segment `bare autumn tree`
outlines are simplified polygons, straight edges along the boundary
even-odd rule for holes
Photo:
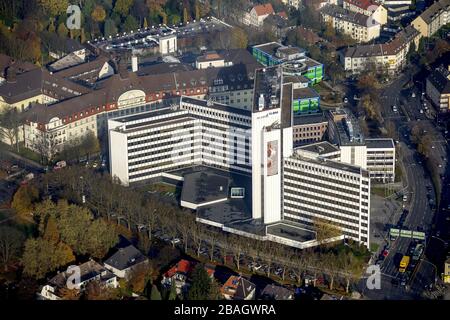
[[[340,264],[342,271],[346,284],[346,292],[349,293],[351,283],[357,282],[360,279],[364,272],[364,263],[357,259],[357,257],[353,253],[349,252],[344,254],[340,255]]]
[[[222,233],[219,237],[220,249],[220,253],[222,257],[223,261],[223,264],[226,265],[227,263],[226,257],[231,250],[230,251],[231,241],[230,236]]]
[[[194,221],[191,229],[190,232],[193,243],[195,247],[197,257],[200,256],[200,252],[203,242],[205,235],[205,231],[203,225]]]
[[[157,223],[157,219],[158,211],[153,201],[149,200],[147,200],[144,205],[143,209],[144,213],[144,222],[147,228],[149,241],[150,240],[151,242],[153,231]]]
[[[244,241],[246,241],[244,238],[236,235],[232,235],[229,237],[230,241],[230,246],[229,248],[233,255],[233,258],[237,268],[237,270],[240,270],[240,260],[243,253],[244,245]]]
[[[213,230],[206,230],[206,238],[209,245],[209,255],[210,261],[213,261],[214,259],[214,252],[216,248],[217,244],[219,240],[219,233]]]
[[[20,121],[19,114],[16,108],[10,107],[6,107],[2,113],[0,113],[0,140],[4,139],[9,141],[10,147],[15,147],[18,152],[19,150],[19,139]]]
[[[275,256],[280,249],[280,247],[278,244],[271,241],[265,241],[263,247],[263,254],[264,252],[263,258],[265,262],[267,265],[267,269],[266,273],[267,277],[270,277],[272,265],[273,265],[275,258]]]
[[[295,252],[292,248],[284,247],[277,253],[277,261],[280,265],[282,269],[282,272],[281,277],[284,282],[285,278],[286,273],[291,266],[291,264],[299,258],[300,256],[297,254]]]
[[[247,253],[250,257],[251,258],[253,263],[257,263],[256,262],[261,256],[261,254],[264,248],[264,242],[257,240],[249,239],[248,244],[248,248]]]
[[[191,216],[189,212],[182,210],[184,211],[177,212],[177,227],[181,235],[181,238],[183,242],[184,246],[184,251],[186,252],[188,251],[189,243],[189,238],[191,238],[192,230],[195,224],[195,222]]]
[[[328,252],[330,253],[326,253],[323,257],[323,267],[324,273],[328,276],[329,280],[329,289],[332,290],[334,289],[335,281],[338,276],[341,272],[341,263],[339,260],[337,255],[332,252]]]

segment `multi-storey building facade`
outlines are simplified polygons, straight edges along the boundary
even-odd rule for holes
[[[165,172],[185,167],[201,164],[240,171],[246,173],[251,173],[250,138],[249,130],[251,121],[250,112],[211,102],[186,97],[182,97],[178,105],[144,113],[112,119],[108,121],[111,173],[124,185],[161,176]]]
[[[340,227],[343,233],[347,236],[358,240],[367,245],[369,241],[370,227],[369,213],[370,209],[370,181],[368,172],[360,167],[353,166],[329,160],[325,161],[317,159],[307,159],[300,156],[294,156],[285,160],[283,178],[283,209],[284,219],[297,222],[303,225],[311,226],[315,225],[315,219],[327,220]]]
[[[450,112],[450,72],[448,68],[441,67],[434,70],[426,80],[426,93],[427,95],[440,112]]]
[[[339,147],[340,151],[340,162],[358,166],[369,171],[369,176],[373,181],[384,182],[395,182],[395,146],[393,140],[388,138],[370,139],[366,139],[361,132],[358,123],[349,110],[341,109],[328,112],[329,123],[328,124],[328,137],[331,142]]]
[[[387,12],[386,8],[382,5],[378,3],[371,0],[343,0],[343,8],[348,10],[352,12],[357,12],[372,18],[382,25],[387,24]]]
[[[365,15],[358,12],[353,12],[336,5],[329,4],[323,7],[320,11],[322,19],[326,23],[330,23],[331,25],[336,31],[347,35],[358,42],[364,43],[379,37],[381,29],[381,25],[374,17]]]
[[[197,211],[197,221],[219,227],[226,231],[266,241],[273,241],[300,248],[305,248],[319,244],[313,222],[319,220],[335,226],[341,233],[329,241],[350,237],[368,246],[370,193],[370,178],[367,170],[353,165],[340,163],[338,148],[331,146],[328,160],[322,161],[317,157],[298,154],[294,151],[293,130],[294,113],[293,108],[295,86],[300,79],[289,75],[285,80],[282,66],[277,66],[258,70],[255,75],[253,106],[251,111],[234,108],[203,100],[182,97],[178,105],[153,111],[108,120],[111,174],[126,185],[149,179],[161,177],[186,182],[195,178],[173,178],[182,171],[198,165],[234,172],[250,179],[251,197],[247,200],[252,205],[248,207],[228,193],[229,184],[226,178],[218,178],[216,172],[210,182],[204,180],[205,185],[217,191],[202,191],[203,203],[197,203],[198,197],[191,197],[195,191],[191,184],[186,186],[193,190],[182,190],[184,204],[194,204]],[[338,185],[343,194],[336,195]],[[240,197],[247,197],[242,192]]]
[[[403,30],[396,34],[392,40],[386,43],[382,44],[359,45],[342,50],[339,54],[340,60],[346,71],[353,74],[358,74],[368,69],[373,67],[380,71],[386,71],[390,74],[395,74],[404,68],[407,62],[407,56],[413,43],[417,51],[419,42],[421,36],[419,32],[410,25]]]
[[[434,34],[443,26],[450,23],[450,0],[438,0],[429,7],[419,16],[410,24],[420,32],[422,37],[430,37]]]
[[[306,52],[300,48],[294,47],[287,47],[275,42],[273,42],[252,46],[252,54],[258,62],[264,66],[284,65],[286,74],[305,77],[309,82],[311,84],[315,84],[323,80],[324,73],[324,65],[306,56]]]

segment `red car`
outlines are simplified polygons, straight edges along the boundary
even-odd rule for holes
[[[389,250],[385,249],[387,250],[384,250],[382,254],[383,254],[384,257],[387,257],[389,253]]]

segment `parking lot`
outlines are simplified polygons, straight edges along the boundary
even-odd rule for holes
[[[118,33],[113,37],[94,39],[90,44],[107,52],[119,52],[129,50],[138,50],[156,48],[159,44],[159,39],[166,36],[175,35],[180,39],[194,37],[215,31],[220,31],[230,27],[230,26],[213,17],[208,17],[196,22],[189,22],[186,24],[181,23],[177,25],[173,25],[169,26],[160,24],[161,25],[155,25],[128,32]]]

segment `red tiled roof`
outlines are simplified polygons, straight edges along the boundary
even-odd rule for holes
[[[285,11],[282,11],[276,14],[285,19],[288,19],[288,17]]]
[[[274,10],[271,4],[272,3],[267,3],[269,4],[264,4],[258,5],[253,8],[257,14],[259,16],[271,14],[275,13],[274,12]]]
[[[172,277],[174,274],[179,273],[183,273],[187,275],[188,274],[192,271],[194,267],[194,263],[187,260],[182,259],[174,266],[168,270],[165,274],[166,277]]]
[[[379,7],[378,6],[378,4],[377,4],[371,0],[343,0],[346,2],[353,5],[358,7],[364,10],[367,10],[371,5]]]

